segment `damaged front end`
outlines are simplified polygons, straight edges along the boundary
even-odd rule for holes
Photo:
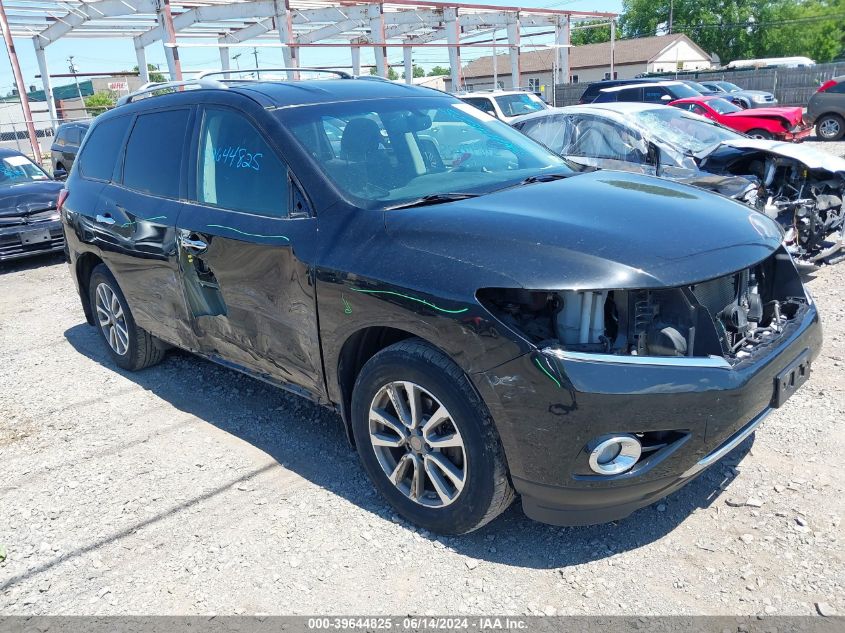
[[[798,263],[814,265],[826,261],[832,263],[845,257],[845,206],[845,161],[818,153],[808,148],[777,144],[769,146],[750,140],[740,143],[734,142],[720,146],[701,160],[700,168],[712,173],[746,177],[757,184],[756,194],[750,196],[745,192],[740,199],[778,222],[784,230],[784,245]]]
[[[478,300],[504,324],[547,352],[559,352],[574,358],[581,354],[610,355],[623,363],[625,358],[666,357],[710,359],[726,367],[732,367],[762,354],[801,321],[810,303],[789,255],[782,248],[762,262],[732,274],[698,283],[668,289],[616,289],[547,291],[504,289],[484,289],[478,292]]]

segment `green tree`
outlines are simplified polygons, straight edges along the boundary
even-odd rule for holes
[[[451,74],[450,68],[448,67],[435,66],[428,72],[427,76],[447,76]]]
[[[148,63],[147,65],[149,77],[150,82],[161,83],[168,81],[166,77],[163,73],[159,73],[157,67],[153,64]],[[137,65],[133,67],[133,72],[138,73],[140,68]]]
[[[89,114],[96,116],[115,106],[116,100],[113,92],[109,91],[99,91],[90,96],[84,98],[85,107]]]
[[[395,80],[399,79],[399,75],[393,68],[388,66],[388,70],[387,77],[390,80]],[[370,67],[369,74],[374,76],[378,74],[377,69],[374,65],[373,67]]]
[[[665,33],[669,22],[670,2],[672,6],[672,32],[686,34],[708,53],[716,53],[723,63],[738,59],[784,56],[808,56],[819,62],[831,61],[845,45],[842,25],[845,21],[845,0],[694,0],[623,0],[623,13],[620,24],[623,37],[642,37]]]
[[[610,26],[606,20],[590,20],[578,24],[578,28],[574,28],[571,32],[570,41],[573,46],[606,42],[610,40]],[[580,28],[589,26],[591,28]],[[601,26],[591,26],[596,24]]]
[[[423,68],[417,65],[412,65],[413,71],[412,77],[417,78],[425,76],[425,72]],[[406,77],[406,73],[402,72],[402,78],[405,79]]]

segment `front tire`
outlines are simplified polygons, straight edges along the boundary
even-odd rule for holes
[[[819,118],[816,123],[816,133],[819,138],[825,141],[837,141],[841,139],[845,136],[845,119],[835,114],[827,114]]]
[[[96,325],[114,362],[122,368],[131,371],[136,371],[157,364],[163,359],[165,352],[164,346],[148,332],[137,326],[127,302],[115,278],[104,264],[99,264],[92,272],[89,283],[89,298]]]
[[[513,501],[514,493],[510,484],[503,451],[490,414],[462,370],[440,351],[419,340],[411,339],[394,344],[378,353],[365,364],[355,384],[352,401],[352,426],[358,452],[366,472],[377,489],[397,512],[413,523],[437,533],[462,534],[479,528],[501,514]]]

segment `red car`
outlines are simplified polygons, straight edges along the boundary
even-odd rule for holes
[[[803,121],[803,109],[799,107],[777,107],[742,109],[730,102],[718,96],[700,96],[673,100],[669,105],[677,107],[705,117],[754,138],[796,141],[808,136],[813,129]]]

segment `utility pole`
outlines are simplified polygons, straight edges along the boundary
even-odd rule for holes
[[[67,59],[69,66],[69,73],[73,74],[76,86],[79,99],[83,100],[77,74],[77,70],[73,61],[74,57],[75,56],[71,55]]]
[[[253,47],[253,53],[255,60],[256,75],[256,79],[260,79],[260,73],[258,70],[259,66],[258,59],[258,51],[257,47]]]
[[[673,30],[673,0],[670,0],[669,7],[668,31],[668,34],[671,35]]]
[[[236,69],[240,70],[239,69],[239,59],[242,54],[243,53],[238,53],[234,55],[233,54],[232,59],[236,65]]]

